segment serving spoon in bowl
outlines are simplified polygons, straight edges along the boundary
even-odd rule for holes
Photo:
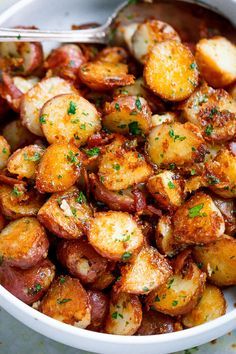
[[[126,21],[125,19],[133,17],[132,13],[135,13],[135,21],[140,22],[145,19],[150,18],[156,18],[165,21],[165,17],[175,25],[175,19],[178,18],[179,22],[176,26],[181,24],[186,28],[187,27],[185,19],[188,18],[188,22],[192,22],[190,18],[195,16],[194,21],[200,21],[196,13],[197,10],[206,10],[205,16],[207,19],[207,13],[211,13],[219,18],[219,11],[215,8],[207,4],[207,1],[193,0],[178,0],[174,1],[168,0],[128,0],[119,5],[103,25],[94,28],[60,31],[62,30],[43,30],[20,28],[0,28],[0,42],[33,42],[54,41],[72,43],[93,43],[108,44],[112,34],[117,25]],[[176,10],[179,12],[177,16],[172,16]],[[182,6],[187,7],[187,12],[182,10]],[[193,26],[197,24],[192,23]]]

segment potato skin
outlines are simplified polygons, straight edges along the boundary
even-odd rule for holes
[[[41,299],[42,297],[47,291],[55,275],[55,266],[47,259],[45,259],[36,264],[34,267],[24,270],[18,268],[6,266],[0,266],[0,284],[4,287],[15,296],[25,303],[31,305],[35,302]]]
[[[175,241],[178,244],[184,245],[205,244],[213,242],[218,238],[222,236],[225,230],[225,225],[223,217],[219,210],[214,203],[211,197],[201,192],[199,192],[193,196],[186,202],[182,206],[178,208],[173,217],[173,233]]]
[[[91,320],[91,307],[89,302],[89,298],[85,290],[80,283],[79,279],[74,279],[68,276],[63,276],[54,281],[40,305],[40,311],[48,316],[58,320],[65,323],[81,328],[86,328],[90,324]]]
[[[10,146],[5,138],[1,134],[0,139],[0,170],[6,167],[8,159],[10,155]]]
[[[20,148],[26,145],[32,144],[36,138],[36,136],[34,135],[27,129],[22,125],[20,120],[14,120],[4,126],[2,133],[5,138],[8,142],[11,148],[12,152],[19,148]]]
[[[225,314],[226,310],[226,302],[223,294],[220,289],[213,285],[207,284],[199,302],[193,310],[182,317],[182,322],[184,326],[190,328],[208,322],[221,316]]]
[[[196,261],[200,265],[202,270],[206,272],[211,283],[221,287],[225,286],[236,285],[236,240],[232,237],[224,235],[215,242],[208,245],[194,247],[193,255]]]
[[[136,335],[140,336],[149,335],[162,334],[167,333],[171,333],[175,331],[175,322],[172,317],[163,314],[156,311],[150,310],[147,311],[143,310],[142,322],[141,325],[136,333]]]
[[[48,147],[45,151],[43,156],[38,166],[36,174],[36,187],[40,193],[50,193],[64,191],[74,185],[80,174],[80,168],[82,160],[82,155],[80,151],[75,147],[77,146],[67,143],[54,143]]]
[[[162,215],[158,221],[157,226],[156,224],[155,239],[157,247],[157,248],[161,254],[172,256],[176,251],[176,246],[174,240],[173,233],[173,229],[171,217],[168,215]]]
[[[80,279],[83,284],[89,284],[95,282],[106,270],[108,264],[107,260],[99,255],[88,242],[86,239],[81,239],[77,240],[63,241],[57,246],[57,257],[59,261],[68,271],[71,275],[75,277]]]
[[[119,63],[126,63],[128,58],[128,54],[124,48],[120,47],[108,47],[103,49],[102,49],[95,58],[95,61],[98,61],[112,63],[116,64]]]
[[[236,230],[236,220],[235,205],[235,201],[232,199],[227,199],[216,197],[214,197],[213,200],[215,204],[220,211],[224,218],[225,224],[225,233],[230,236],[232,236],[235,234]]]
[[[108,296],[100,291],[91,290],[87,291],[90,302],[91,310],[91,324],[86,328],[89,330],[95,331],[99,331],[103,328],[109,309],[109,300]]]
[[[38,263],[42,259],[47,257],[49,242],[43,227],[39,223],[36,218],[32,217],[25,217],[11,222],[0,232],[0,253],[2,257],[3,261],[3,265],[6,265],[18,267],[22,269],[27,269],[32,267]]]
[[[68,191],[53,194],[41,208],[39,211],[37,216],[39,220],[46,228],[59,237],[67,239],[74,239],[78,238],[82,236],[85,230],[87,221],[92,215],[92,211],[85,198],[82,192],[75,187],[71,187]]]

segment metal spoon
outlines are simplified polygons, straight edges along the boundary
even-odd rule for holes
[[[98,43],[105,44],[109,42],[109,35],[111,31],[112,25],[117,18],[127,5],[134,2],[130,0],[126,1],[117,7],[113,13],[108,19],[104,25],[95,28],[78,30],[57,31],[51,30],[43,31],[39,30],[16,28],[0,28],[0,42],[24,42],[31,41],[35,42],[48,41],[54,41],[72,43],[78,42],[83,43]],[[198,4],[199,7],[204,7],[210,9],[208,5],[201,3],[201,5]],[[183,2],[194,3],[194,0],[183,0]],[[153,1],[147,0],[142,1],[150,3]],[[152,3],[147,5],[152,6]]]

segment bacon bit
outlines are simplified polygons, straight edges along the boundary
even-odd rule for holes
[[[147,205],[146,210],[147,211],[154,215],[161,217],[162,215],[162,211],[159,209],[158,209],[152,205]]]
[[[141,213],[145,210],[147,206],[146,201],[146,197],[144,193],[140,189],[136,188],[132,191],[133,196],[134,194],[134,200],[135,208],[137,212],[137,213]]]
[[[191,249],[187,249],[183,251],[173,260],[172,265],[172,267],[174,271],[175,274],[179,273],[183,268],[185,263],[186,263],[187,258],[189,257],[191,253]]]
[[[87,144],[88,148],[90,148],[98,146],[105,145],[111,142],[114,138],[114,134],[108,134],[104,132],[100,132],[93,134],[88,140]]]

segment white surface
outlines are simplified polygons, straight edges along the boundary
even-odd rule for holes
[[[217,337],[227,332],[236,327],[236,310],[232,308],[236,293],[235,289],[228,293],[231,298],[228,314],[216,320],[198,327],[180,332],[170,334],[146,337],[124,337],[95,333],[75,328],[61,323],[39,313],[21,302],[8,293],[6,290],[0,287],[0,303],[6,310],[28,326],[49,337],[75,347],[91,350],[96,352],[112,354],[133,354],[159,354],[169,353],[172,351],[190,347],[200,344]],[[18,13],[20,5],[18,7],[17,16],[7,20],[6,24],[13,26],[21,24],[28,25],[33,24],[42,28],[69,28],[72,23],[78,23],[90,21],[103,22],[107,16],[106,10],[111,11],[121,0],[23,0],[29,5]],[[0,347],[0,354],[25,354],[29,353],[43,354],[49,353],[50,344],[41,352],[34,343],[34,336],[40,337],[36,334],[27,334],[24,340],[24,335],[17,331],[27,331],[23,333],[30,333],[24,326],[17,324],[17,328],[16,332],[11,331],[7,325],[7,321],[8,315],[4,314],[4,318],[0,322],[0,335],[4,337],[2,338],[3,346],[6,339],[11,333],[17,336],[17,340],[13,341],[13,337],[5,344],[8,348]],[[234,0],[208,0],[207,2],[219,7],[221,11],[231,15],[232,20],[236,18],[236,6]],[[68,353],[77,353],[79,351],[67,348]],[[64,352],[65,346],[64,349],[55,349],[52,353],[60,353],[60,350]],[[230,353],[227,347],[227,351],[220,349],[219,353]],[[25,347],[20,351],[22,340]],[[6,1],[1,0],[0,4],[6,4]],[[48,340],[44,339],[47,343],[51,342]],[[54,344],[59,348],[60,344]],[[190,354],[187,350],[185,354]],[[217,353],[214,347],[214,353]],[[16,324],[15,320],[11,320]],[[13,346],[18,343],[16,347]]]

